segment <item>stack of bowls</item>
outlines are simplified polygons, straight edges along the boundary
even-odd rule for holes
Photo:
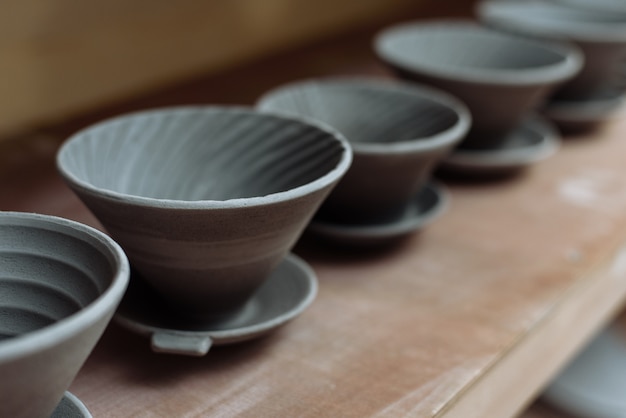
[[[254,337],[275,328],[296,316],[312,301],[316,291],[315,277],[306,263],[289,253],[318,207],[350,166],[352,153],[347,141],[334,130],[298,119],[259,113],[251,108],[209,107],[172,108],[135,113],[99,123],[76,134],[61,147],[57,157],[58,169],[69,185],[127,253],[135,272],[117,317],[128,329],[150,336],[154,351],[204,356],[213,343],[231,343]]]
[[[401,78],[434,86],[451,93],[468,105],[472,116],[472,127],[467,136],[445,162],[444,167],[460,171],[483,172],[512,171],[551,155],[557,148],[558,138],[554,129],[534,112],[557,86],[574,76],[581,68],[582,56],[576,48],[564,43],[539,41],[499,31],[468,20],[436,20],[405,23],[385,29],[376,37],[374,47],[378,56]]]
[[[355,159],[350,169],[322,206],[311,225],[311,231],[340,243],[362,245],[392,242],[421,228],[440,213],[445,203],[445,195],[442,187],[430,181],[432,169],[455,147],[468,131],[470,124],[470,113],[458,99],[436,89],[399,82],[364,78],[334,78],[302,81],[279,87],[269,92],[259,100],[258,107],[263,111],[295,115],[328,124],[346,136],[353,149]]]
[[[577,75],[554,92],[544,109],[544,113],[562,128],[570,131],[591,128],[603,121],[621,106],[623,100],[624,64],[626,57],[626,13],[610,13],[599,8],[583,8],[570,3],[582,3],[571,0],[564,0],[560,2],[535,0],[531,1],[490,1],[482,1],[477,8],[478,18],[487,25],[509,32],[550,41],[566,41],[576,45],[582,52],[585,58],[583,67]],[[585,2],[590,5],[596,5],[595,1]]]

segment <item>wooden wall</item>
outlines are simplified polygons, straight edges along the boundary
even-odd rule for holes
[[[36,125],[54,122],[155,88],[195,74],[218,71],[268,53],[295,46],[308,40],[379,19],[402,16],[404,10],[414,9],[422,0],[108,0],[4,0],[0,9],[0,137],[13,135]]]

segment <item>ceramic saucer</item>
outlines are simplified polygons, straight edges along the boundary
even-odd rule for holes
[[[315,274],[309,265],[297,256],[289,254],[242,309],[239,313],[227,320],[202,322],[197,320],[190,321],[178,316],[140,279],[133,277],[128,290],[115,316],[116,322],[132,331],[151,338],[151,347],[154,352],[199,356],[205,355],[212,345],[230,344],[253,339],[269,332],[286,323],[301,314],[313,301],[317,293],[317,280]]]
[[[566,367],[548,387],[543,395],[544,399],[559,408],[577,416],[584,417],[603,418],[626,417],[626,396],[624,396],[626,389],[626,333],[614,324],[604,330],[570,363]]]
[[[497,148],[481,150],[457,148],[442,162],[441,169],[452,172],[484,175],[485,174],[503,174],[517,171],[553,155],[558,149],[560,142],[560,136],[552,125],[539,116],[534,116],[524,120]]]
[[[319,219],[314,219],[308,227],[308,231],[317,236],[341,244],[352,245],[378,245],[392,241],[423,228],[439,215],[447,205],[448,198],[445,189],[441,186],[434,183],[429,183],[419,192],[406,208],[401,216],[387,223],[373,224],[337,224]]]
[[[543,114],[563,130],[572,132],[577,131],[587,130],[609,119],[624,103],[624,91],[621,89],[609,89],[598,93],[584,100],[555,100],[548,103],[543,110]]]
[[[52,412],[51,418],[92,418],[91,414],[82,402],[74,395],[69,392],[65,392],[65,394],[61,401],[57,406],[53,413]]]

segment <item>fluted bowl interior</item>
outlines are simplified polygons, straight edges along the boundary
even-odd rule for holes
[[[88,307],[112,287],[115,281],[123,282],[120,272],[120,265],[127,263],[120,249],[109,242],[98,233],[86,229],[75,229],[73,223],[25,214],[1,212],[0,217],[0,286],[3,290],[0,295],[0,355],[3,348],[2,344],[16,338],[47,327],[69,318]]]
[[[258,105],[260,109],[281,112],[315,119],[332,126],[344,134],[357,150],[361,150],[364,146],[374,144],[403,144],[409,147],[426,147],[436,142],[451,142],[459,139],[459,132],[467,128],[469,124],[469,113],[461,102],[442,92],[422,86],[396,82],[365,79],[338,78],[334,79],[308,80],[280,87],[268,93],[259,100]]]
[[[346,146],[330,133],[298,120],[262,114],[243,108],[213,107],[183,107],[140,112],[105,121],[80,132],[64,144],[58,155],[58,165],[62,174],[72,182],[86,188],[119,197],[177,202],[222,201],[263,197],[298,189],[316,182],[328,182],[346,160]]]
[[[625,14],[604,12],[589,9],[579,8],[564,3],[545,1],[487,0],[479,3],[476,10],[478,17],[483,21],[505,29],[516,30],[530,35],[545,36],[567,40],[589,42],[626,42],[626,18]],[[587,2],[591,4],[596,2]]]
[[[570,49],[556,44],[544,43],[505,33],[466,20],[435,20],[412,22],[396,25],[384,30],[376,37],[374,45],[377,55],[385,62],[404,71],[421,73],[454,80],[495,84],[499,83],[519,85],[553,82],[573,75],[580,68],[580,57]]]

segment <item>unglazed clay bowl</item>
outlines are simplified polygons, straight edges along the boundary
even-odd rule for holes
[[[568,41],[577,46],[584,54],[584,65],[576,76],[558,88],[554,93],[554,100],[583,100],[594,96],[601,90],[621,82],[623,75],[623,63],[626,57],[626,16],[612,13],[605,13],[577,8],[556,2],[523,0],[524,1],[483,1],[477,7],[478,18],[487,25],[508,32],[550,41]]]
[[[213,317],[218,321],[235,314],[268,277],[293,246],[319,206],[350,165],[352,154],[348,142],[334,130],[294,118],[265,114],[246,108],[208,106],[171,108],[133,113],[99,123],[76,134],[63,144],[57,156],[58,169],[69,185],[126,252],[136,272],[182,315],[205,320]]]
[[[43,215],[12,212],[0,212],[0,322],[0,417],[49,417],[53,412],[108,324],[128,285],[130,271],[128,261],[121,248],[108,236],[90,227],[69,220]]]
[[[432,171],[439,161],[453,149],[467,132],[471,123],[469,111],[459,100],[438,90],[415,84],[364,78],[338,78],[334,79],[307,80],[279,87],[260,98],[257,105],[261,110],[286,113],[314,119],[332,126],[347,138],[353,149],[354,159],[351,167],[320,209],[318,216],[343,224],[367,224],[376,223],[383,219],[394,219],[405,211],[408,202],[412,201],[429,179]]]
[[[451,93],[467,104],[472,115],[472,128],[461,146],[465,148],[495,148],[520,122],[527,113],[542,103],[554,88],[577,73],[582,65],[582,56],[576,48],[563,44],[526,39],[483,26],[468,20],[433,20],[404,23],[389,27],[376,36],[374,46],[377,56],[401,77],[435,86]]]
[[[626,16],[626,2],[623,0],[595,0],[591,1],[587,0],[557,0],[558,2],[571,7],[575,7],[590,11],[608,13]]]

